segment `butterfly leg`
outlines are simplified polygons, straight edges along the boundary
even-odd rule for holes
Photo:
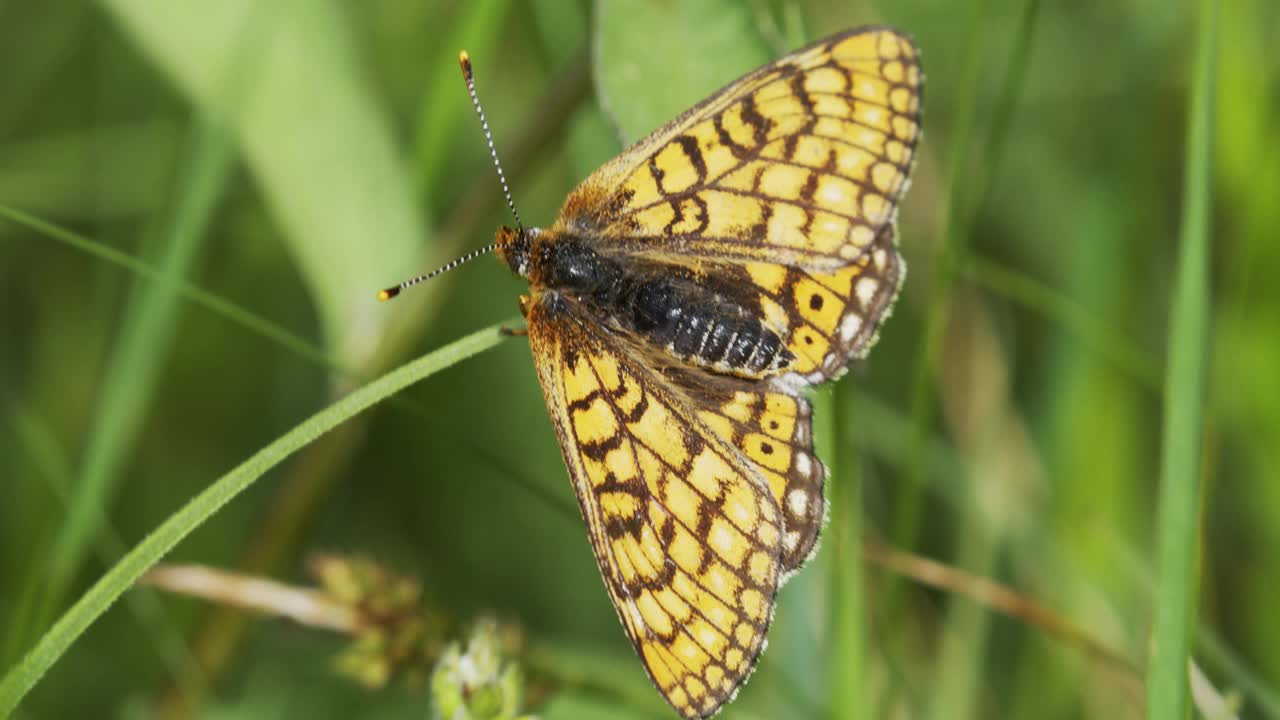
[[[501,335],[509,337],[514,336],[528,336],[528,331],[527,327],[521,328],[514,328],[502,327],[499,331]],[[519,306],[522,316],[527,317],[530,309],[532,300],[529,295],[519,295]]]

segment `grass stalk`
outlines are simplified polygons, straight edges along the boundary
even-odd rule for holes
[[[502,341],[499,324],[471,334],[402,366],[363,386],[313,415],[224,475],[172,515],[130,551],[83,595],[0,681],[0,717],[8,717],[22,699],[77,638],[147,571],[189,534],[273,467],[352,417],[410,385],[479,353],[497,346]]]
[[[828,497],[831,516],[828,533],[826,556],[830,579],[828,587],[828,689],[829,717],[850,720],[861,720],[866,713],[863,623],[865,619],[863,596],[863,563],[858,549],[862,531],[861,476],[853,434],[845,432],[843,427],[855,411],[852,395],[844,383],[835,386],[832,407],[832,417],[828,424],[831,439],[827,442],[828,454],[824,456],[830,471],[826,493]]]
[[[923,485],[925,449],[935,415],[933,377],[949,312],[950,293],[957,265],[962,252],[960,187],[967,162],[977,100],[985,22],[985,0],[972,0],[970,4],[960,85],[954,110],[946,184],[947,208],[945,226],[934,255],[932,284],[928,291],[923,332],[912,375],[911,396],[912,432],[903,478],[902,493],[898,500],[893,523],[893,538],[896,545],[909,549],[915,546],[923,510]],[[891,581],[886,604],[892,615],[898,603],[899,584]]]
[[[1155,602],[1154,639],[1147,679],[1147,717],[1152,720],[1185,717],[1188,705],[1188,662],[1191,655],[1198,589],[1196,567],[1201,461],[1209,310],[1208,253],[1210,232],[1212,139],[1217,0],[1201,0],[1198,4],[1197,38],[1188,110],[1183,207],[1178,261],[1170,313],[1158,518],[1158,581]]]
[[[120,335],[109,362],[88,434],[89,439],[77,482],[71,490],[67,515],[52,546],[48,571],[49,604],[56,609],[100,528],[101,509],[110,505],[114,488],[143,421],[181,312],[180,290],[196,255],[229,173],[232,158],[228,139],[220,126],[198,120],[192,139],[190,155],[172,211],[160,230],[165,246],[154,283],[140,284],[126,310]]]

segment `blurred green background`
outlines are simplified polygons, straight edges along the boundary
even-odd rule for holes
[[[917,37],[926,71],[925,145],[900,221],[909,273],[902,298],[869,360],[818,398],[824,457],[833,465],[831,521],[820,556],[781,592],[768,653],[724,718],[1140,718],[1152,620],[1166,341],[1183,194],[1187,105],[1197,17],[1189,3],[1149,0],[901,2],[398,0],[121,0],[0,3],[0,651],[0,668],[9,668],[108,566],[196,493],[329,401],[407,359],[487,325],[514,321],[521,282],[492,260],[479,260],[383,306],[373,292],[485,243],[509,217],[456,66],[457,49],[470,49],[493,134],[526,223],[548,225],[569,189],[623,146],[724,83],[795,46],[857,24],[892,23]],[[525,629],[531,709],[546,718],[671,718],[631,652],[600,582],[523,339],[508,340],[346,423],[264,477],[186,539],[170,558],[306,584],[305,559],[316,551],[363,553],[422,582],[429,605],[464,623],[491,612]],[[1211,309],[1203,447],[1196,659],[1208,682],[1246,717],[1280,717],[1280,289],[1269,281],[1280,269],[1280,8],[1271,0],[1222,0],[1213,123]],[[206,602],[133,591],[90,628],[22,703],[17,717],[427,717],[425,690],[364,690],[331,670],[342,637],[276,620],[238,621]],[[1005,584],[1051,608],[1137,669],[1123,670],[1045,632],[861,561],[856,546],[864,534]]]

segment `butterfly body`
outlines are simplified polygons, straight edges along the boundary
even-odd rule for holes
[[[692,272],[688,268],[650,263],[630,263],[610,257],[591,247],[590,241],[556,236],[538,228],[527,231],[504,228],[500,232],[500,248],[510,268],[531,280],[535,299],[551,293],[567,302],[580,303],[600,324],[612,327],[615,332],[632,334],[679,361],[714,372],[749,378],[761,378],[783,372],[794,358],[778,334],[740,301],[735,302],[727,288],[721,293],[705,284],[711,277]],[[514,235],[526,235],[515,241]]]
[[[868,352],[898,293],[905,267],[896,247],[894,216],[916,154],[922,81],[913,41],[890,27],[849,30],[791,53],[733,82],[605,164],[569,195],[556,222],[546,229],[500,228],[495,245],[499,256],[531,285],[521,304],[539,379],[606,588],[628,637],[662,696],[685,718],[706,718],[735,694],[763,650],[777,590],[814,552],[825,515],[825,468],[814,453],[807,387],[834,379]]]

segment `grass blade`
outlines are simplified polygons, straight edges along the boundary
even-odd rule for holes
[[[861,467],[857,459],[860,445],[846,429],[853,398],[849,386],[842,384],[836,387],[830,404],[832,417],[822,428],[829,437],[825,442],[828,452],[823,456],[829,467],[827,490],[831,515],[825,559],[830,577],[828,589],[828,686],[829,716],[852,720],[859,720],[866,716],[864,645],[863,564],[859,549],[862,534]]]
[[[1162,460],[1158,518],[1158,573],[1153,648],[1147,683],[1147,718],[1185,718],[1188,701],[1188,661],[1191,651],[1197,591],[1195,564],[1199,536],[1197,520],[1206,364],[1205,352],[1209,309],[1208,280],[1208,247],[1210,234],[1212,117],[1217,11],[1217,0],[1200,0],[1198,33],[1189,108],[1183,212],[1179,254],[1170,317],[1168,363],[1166,373]]]
[[[509,0],[479,0],[458,4],[458,15],[432,55],[436,60],[429,64],[431,75],[419,110],[415,143],[417,160],[415,173],[418,186],[425,196],[437,192],[442,180],[441,173],[450,143],[458,142],[458,130],[461,122],[473,122],[472,111],[465,99],[465,90],[456,60],[457,50],[466,49],[483,63],[497,63],[498,32],[510,5]],[[478,128],[466,128],[478,134]]]
[[[197,693],[205,683],[200,671],[186,662],[186,644],[178,626],[170,617],[154,591],[132,593],[125,598],[127,605],[153,646],[153,651],[185,694]],[[14,406],[9,409],[9,425],[32,461],[36,475],[65,506],[70,501],[74,477],[71,461],[46,423],[28,410]],[[98,512],[98,541],[93,547],[104,567],[108,567],[124,555],[128,548],[99,508],[95,508]],[[0,657],[5,665],[17,659],[19,650],[30,640],[27,633],[43,626],[38,623],[24,620],[21,611],[15,614],[10,641],[0,649],[5,654]],[[33,566],[30,578],[22,584],[23,594],[19,608],[26,609],[29,605],[32,615],[38,609],[36,601],[44,587],[39,581],[44,575],[44,566]]]
[[[140,283],[126,311],[119,337],[101,384],[81,469],[69,499],[67,515],[54,542],[47,571],[50,605],[57,608],[98,530],[102,508],[110,506],[113,489],[143,421],[178,323],[182,287],[230,171],[231,150],[227,138],[219,127],[198,122],[191,144],[191,154],[172,213],[160,231],[166,245],[153,283]]]
[[[27,693],[85,630],[145,572],[195,529],[274,466],[348,419],[410,385],[476,354],[497,346],[503,340],[497,325],[471,334],[392,371],[353,392],[315,414],[259,451],[194,498],[159,526],[125,556],[81,597],[54,625],[25,657],[0,680],[0,717],[8,717]]]
[[[1263,677],[1254,669],[1248,666],[1244,660],[1211,628],[1200,626],[1196,636],[1196,647],[1201,656],[1218,668],[1225,681],[1239,690],[1260,716],[1272,720],[1280,720],[1280,695],[1270,683],[1268,679]]]
[[[354,372],[316,346],[284,327],[274,323],[246,308],[196,286],[183,282],[178,291],[183,298],[317,365],[350,374]],[[104,261],[123,268],[147,280],[154,281],[161,277],[160,269],[152,264],[122,252],[103,243],[0,203],[0,217],[44,237],[57,241]]]
[[[192,104],[226,121],[234,133],[245,161],[277,223],[320,316],[326,341],[346,363],[356,363],[376,347],[368,338],[380,336],[388,314],[372,312],[375,302],[367,289],[380,287],[412,265],[424,231],[420,211],[412,199],[410,176],[394,139],[390,115],[364,75],[350,21],[335,3],[292,0],[270,3],[245,2],[173,3],[162,0],[100,0],[108,13],[160,72],[164,73]],[[237,78],[239,46],[259,59]],[[243,92],[225,92],[224,82],[243,81]]]
[[[961,191],[962,177],[967,166],[971,131],[973,127],[981,74],[986,8],[985,0],[971,0],[969,6],[962,74],[953,115],[952,146],[947,169],[946,192],[947,205],[946,224],[934,255],[934,281],[929,289],[923,334],[912,373],[911,400],[912,433],[908,458],[903,474],[902,494],[898,501],[893,520],[893,541],[901,549],[912,549],[919,533],[923,503],[924,447],[934,420],[935,397],[933,378],[949,311],[950,292],[959,258],[963,255]],[[891,581],[885,605],[892,617],[900,600],[897,581]]]
[[[1069,332],[1135,381],[1154,391],[1160,390],[1162,379],[1159,363],[1129,337],[1067,295],[1057,291],[1045,283],[1018,270],[975,254],[968,254],[959,270],[970,282],[1038,314]]]

